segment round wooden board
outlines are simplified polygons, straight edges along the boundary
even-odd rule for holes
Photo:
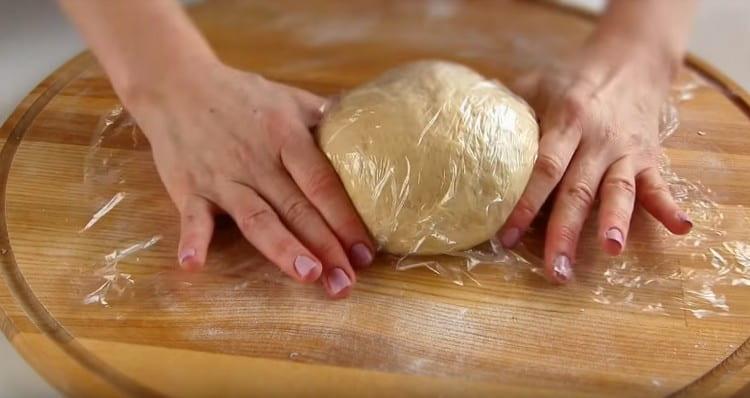
[[[565,287],[551,287],[531,273],[460,287],[426,270],[397,271],[384,259],[359,274],[359,282],[350,299],[330,302],[317,286],[301,286],[288,281],[243,241],[231,225],[221,226],[212,247],[208,271],[190,275],[175,269],[178,217],[156,175],[145,140],[120,116],[109,129],[117,132],[92,150],[91,144],[102,118],[119,104],[101,68],[87,52],[67,63],[30,93],[1,129],[0,177],[2,181],[0,327],[26,359],[58,389],[73,396],[381,396],[386,395],[467,396],[662,396],[671,394],[726,395],[747,393],[746,341],[750,335],[750,288],[736,287],[724,291],[731,308],[725,315],[698,319],[676,303],[659,315],[623,305],[603,305],[592,301],[592,291],[605,282],[598,264],[605,261],[590,233],[581,249],[592,268],[580,268],[577,282]],[[591,20],[577,12],[540,2],[331,0],[269,2],[260,0],[209,2],[191,9],[191,14],[226,63],[325,95],[336,94],[405,61],[427,58],[455,59],[505,82],[547,58],[554,58],[578,46],[593,27]],[[665,144],[674,169],[681,175],[708,184],[726,217],[747,222],[750,199],[750,116],[747,94],[695,59],[689,68],[720,88],[697,88],[692,99],[680,104],[681,127]],[[673,247],[653,222],[642,216],[645,227],[631,238],[630,247],[643,259],[685,272],[707,268],[701,248]],[[643,302],[674,303],[689,295],[688,287],[679,284],[647,286],[637,292]],[[160,236],[161,240],[107,268],[105,255]],[[90,229],[82,231],[94,212],[120,191],[125,199]],[[726,240],[750,241],[746,225],[739,221],[726,228]],[[109,286],[108,305],[83,302],[99,286]]]

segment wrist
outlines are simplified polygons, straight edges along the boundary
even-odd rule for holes
[[[221,62],[210,49],[206,51],[194,51],[178,53],[174,50],[170,55],[154,57],[145,62],[140,62],[124,66],[120,73],[111,73],[113,86],[124,106],[129,109],[133,110],[154,105],[175,94],[191,80],[204,75],[206,71],[222,64]]]
[[[684,59],[687,43],[687,38],[695,2],[694,0],[610,0],[587,44],[593,47],[610,47],[607,56],[624,63],[628,62],[632,59],[642,66],[647,66],[654,71],[662,71],[666,76],[663,80],[670,82],[675,79]]]
[[[577,66],[585,73],[592,74],[591,79],[596,80],[604,79],[609,75],[621,70],[636,70],[638,74],[647,79],[647,83],[654,87],[660,87],[666,90],[676,78],[683,62],[683,54],[661,45],[657,42],[617,35],[594,35],[586,44],[578,55],[578,59],[581,64]]]

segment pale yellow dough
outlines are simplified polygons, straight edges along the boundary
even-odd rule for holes
[[[318,143],[333,164],[360,215],[383,250],[395,254],[444,254],[471,248],[491,238],[503,224],[523,191],[528,180],[536,157],[539,131],[534,115],[528,105],[498,82],[489,80],[465,66],[441,61],[421,61],[391,70],[371,82],[349,91],[326,114],[318,130]]]

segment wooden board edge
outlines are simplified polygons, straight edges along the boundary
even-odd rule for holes
[[[90,54],[83,52],[74,57],[55,70],[52,74],[37,85],[22,101],[0,128],[0,136],[4,141],[0,154],[0,226],[5,230],[5,234],[0,234],[0,247],[7,251],[0,258],[0,276],[6,281],[6,273],[8,263],[15,263],[7,232],[5,199],[10,168],[16,150],[22,139],[25,132],[39,113],[60,90],[82,72],[90,63],[92,59]],[[0,304],[0,329],[10,341],[18,331],[10,317]],[[9,298],[19,300],[7,282],[1,289],[7,289]]]
[[[76,392],[75,388],[67,385],[64,377],[53,377],[57,365],[46,363],[39,356],[35,360],[33,349],[22,345],[23,336],[38,334],[52,343],[55,348],[46,350],[52,352],[62,351],[67,363],[75,363],[86,370],[90,376],[96,375],[109,386],[107,391],[114,393],[114,386],[122,392],[137,396],[156,397],[161,395],[138,384],[111,368],[98,358],[85,350],[51,315],[33,293],[18,268],[8,234],[6,210],[6,197],[8,178],[15,153],[26,132],[37,116],[55,95],[94,63],[94,59],[90,52],[82,52],[64,64],[38,85],[33,90],[3,125],[0,136],[6,137],[0,153],[0,246],[7,251],[0,258],[0,277],[5,283],[3,289],[9,290],[8,298],[15,301],[35,327],[34,333],[22,332],[15,326],[13,320],[5,310],[0,308],[0,324],[3,332],[17,351],[49,382],[62,391],[69,393]]]
[[[720,91],[750,118],[750,94],[742,86],[702,58],[694,54],[690,53],[686,57],[685,62],[686,66],[698,73],[703,78],[715,84]]]
[[[36,116],[46,105],[67,83],[79,75],[86,67],[90,66],[94,59],[93,55],[87,50],[76,55],[56,69],[46,78],[36,85],[23,99],[0,127],[0,139],[9,140],[11,136],[21,128],[26,129]]]
[[[69,355],[63,347],[48,336],[41,333],[31,332],[19,332],[10,340],[15,349],[34,370],[45,380],[58,391],[66,395],[77,397],[124,397],[123,391],[112,385],[110,381],[83,365],[73,356]]]

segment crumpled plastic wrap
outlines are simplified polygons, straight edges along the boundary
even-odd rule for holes
[[[689,235],[680,237],[671,235],[641,213],[636,214],[631,235],[646,234],[651,242],[658,242],[653,250],[627,250],[622,256],[611,258],[583,252],[576,269],[575,292],[600,305],[620,307],[661,316],[681,316],[686,312],[696,317],[731,315],[732,302],[727,297],[726,291],[750,286],[750,245],[745,238],[730,235],[731,226],[750,223],[743,208],[736,211],[720,203],[720,196],[706,181],[685,178],[680,171],[673,169],[668,149],[662,160],[661,170],[679,204],[690,214],[696,226]],[[320,57],[307,56],[303,61],[270,65],[258,71],[272,77],[296,73],[309,79],[324,76],[337,68],[344,68],[352,62],[345,55],[327,53],[327,46],[344,42],[354,45],[361,41],[402,41],[405,48],[417,48],[426,53],[445,47],[465,49],[454,53],[456,62],[492,64],[500,62],[511,63],[507,68],[519,72],[556,62],[550,54],[560,55],[561,40],[548,36],[507,35],[488,40],[483,32],[462,29],[463,36],[447,36],[444,42],[437,41],[418,23],[410,31],[378,29],[382,37],[370,37],[369,23],[381,23],[378,16],[359,15],[356,20],[344,11],[341,15],[324,15],[314,18],[288,13],[257,28],[272,33],[285,32],[289,39],[307,43],[310,48],[321,53]],[[84,165],[86,184],[91,190],[96,206],[92,208],[90,222],[81,226],[80,234],[87,234],[113,210],[124,204],[147,200],[123,188],[129,178],[141,171],[134,166],[132,154],[111,149],[126,142],[145,153],[148,144],[129,115],[119,106],[103,117],[93,137],[89,155]],[[481,286],[488,281],[513,281],[528,277],[541,278],[541,248],[543,243],[532,228],[520,247],[512,251],[505,250],[494,240],[460,252],[425,256],[413,255],[389,257],[390,263],[400,271],[411,272],[415,269],[427,269],[448,283]],[[83,272],[93,275],[97,282],[81,299],[85,304],[111,306],[120,300],[132,299],[136,291],[146,294],[168,294],[174,286],[189,287],[190,282],[169,273],[158,272],[133,274],[130,264],[178,230],[170,231],[154,231],[138,241],[120,242],[106,251],[99,262],[87,265]],[[680,105],[690,101],[698,90],[716,90],[697,76],[691,75],[687,80],[676,83],[669,101],[663,105],[660,136],[666,147],[675,139],[686,139],[678,136]],[[448,21],[455,10],[450,7],[451,2],[429,2],[445,6],[427,6],[426,25],[436,20]],[[241,279],[240,284],[226,288],[245,288],[250,284],[270,282],[276,277],[263,272],[255,279]],[[245,263],[229,265],[220,272],[231,274],[249,266]],[[710,131],[683,131],[681,135],[692,134],[710,139]],[[679,295],[659,294],[663,291],[681,291]],[[212,256],[221,256],[221,249],[211,251]],[[687,247],[695,254],[686,255],[682,249]],[[589,227],[584,236],[594,236]],[[599,251],[591,245],[587,251]],[[650,252],[646,259],[640,252]],[[691,266],[682,266],[688,259]]]

